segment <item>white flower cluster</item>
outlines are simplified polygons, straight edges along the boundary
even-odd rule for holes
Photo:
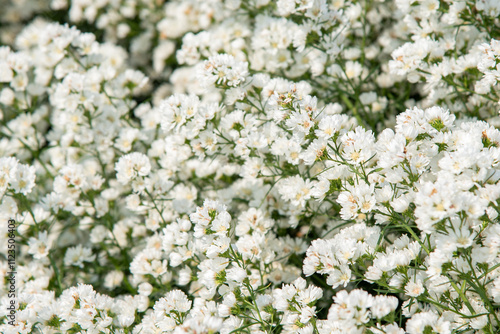
[[[0,220],[16,223],[16,233],[0,232],[0,250],[5,256],[15,235],[16,261],[0,255],[0,273],[7,278],[15,267],[15,299],[9,279],[0,280],[0,333],[246,333],[250,334],[405,333],[415,334],[496,333],[500,331],[500,139],[499,129],[500,7],[495,0],[393,0],[389,1],[321,0],[173,0],[168,2],[152,0],[24,0],[7,4],[0,19]],[[13,321],[6,306],[14,303],[16,311]]]
[[[316,309],[315,302],[322,297],[323,293],[320,288],[313,286],[306,287],[307,283],[304,279],[298,278],[291,285],[286,284],[280,289],[273,290],[273,298],[274,296],[273,306],[279,311],[283,312],[283,318],[282,323],[286,332],[305,333],[312,333],[314,330],[313,326]]]
[[[239,85],[244,82],[248,73],[248,63],[246,62],[236,61],[233,56],[225,54],[219,54],[209,58],[204,64],[204,69],[202,82],[204,81],[208,86],[215,84],[221,86],[226,85],[230,87],[234,87]]]
[[[365,291],[356,289],[348,293],[344,290],[339,292],[334,298],[334,302],[328,312],[328,319],[320,322],[319,333],[363,333],[367,329],[374,333],[394,333],[401,334],[405,332],[395,324],[379,325],[372,327],[367,326],[371,319],[382,319],[394,311],[398,305],[398,299],[394,297],[379,295],[374,297]]]
[[[500,79],[499,69],[500,59],[500,41],[492,39],[490,43],[485,43],[480,46],[481,54],[481,58],[477,66],[478,70],[484,74],[483,78],[476,83],[476,90],[478,93],[485,94],[489,92],[493,86],[495,86]]]
[[[335,288],[341,285],[346,286],[351,280],[353,275],[349,267],[350,264],[354,263],[365,254],[373,254],[377,245],[380,232],[379,227],[368,227],[363,224],[357,224],[343,230],[332,239],[326,240],[320,239],[313,241],[311,246],[308,248],[304,265],[303,271],[306,276],[309,276],[316,272],[323,274],[328,274],[327,283]]]
[[[431,0],[427,1],[397,1],[396,4],[403,17],[407,42],[394,51],[389,66],[392,73],[406,76],[410,82],[426,82],[421,89],[426,96],[423,102],[424,108],[441,102],[449,108],[475,116],[479,114],[486,119],[496,118],[498,110],[496,103],[499,97],[498,93],[496,69],[495,46],[497,42],[493,37],[491,28],[496,29],[500,5],[495,1],[446,1]]]
[[[12,190],[16,193],[20,193],[26,195],[31,192],[35,184],[35,168],[31,166],[19,163],[18,159],[11,157],[2,157],[0,160],[0,194],[3,195],[8,189]]]

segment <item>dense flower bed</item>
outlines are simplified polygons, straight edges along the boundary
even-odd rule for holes
[[[306,334],[353,333],[391,334],[410,333],[498,333],[500,329],[500,121],[500,2],[496,0],[332,0],[51,0],[10,1],[0,12],[0,235],[1,260],[0,333],[223,333],[293,333]],[[8,255],[13,238],[17,251],[14,262]],[[16,236],[7,228],[10,221],[16,221]],[[15,284],[9,281],[15,267]]]

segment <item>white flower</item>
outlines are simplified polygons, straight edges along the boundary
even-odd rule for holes
[[[332,137],[340,131],[345,128],[346,128],[350,118],[346,115],[330,115],[321,119],[318,125],[318,129],[314,132],[319,137],[327,139]]]
[[[416,282],[411,280],[407,283],[405,287],[405,294],[411,297],[417,297],[426,291],[421,280],[417,278]]]
[[[304,207],[307,200],[311,198],[311,191],[315,184],[315,182],[310,180],[303,180],[300,176],[296,175],[288,178],[284,180],[279,183],[278,189],[283,198],[291,202],[293,206]]]
[[[359,125],[354,131],[350,131],[343,135],[340,139],[342,143],[342,155],[347,162],[357,165],[364,163],[371,159],[373,160],[374,154],[375,156],[374,137],[372,131],[367,131],[361,127]]]
[[[186,295],[182,291],[178,290],[172,290],[166,294],[166,296],[158,300],[155,304],[153,308],[157,319],[165,319],[165,317],[170,317],[170,313],[173,311],[183,313],[189,311],[192,303],[188,299]]]
[[[245,81],[248,75],[248,63],[236,60],[232,55],[224,54],[219,54],[209,58],[204,64],[203,71],[203,80],[207,85],[211,84],[226,85],[232,87],[238,86]]]
[[[48,232],[47,231],[43,231],[38,234],[38,238],[30,237],[28,244],[29,248],[28,253],[32,254],[35,259],[41,259],[47,257],[51,248],[51,244],[53,243],[49,242],[48,236]]]
[[[370,309],[373,317],[380,319],[387,315],[391,312],[395,311],[398,305],[398,299],[392,296],[388,296],[378,295],[373,298],[373,303]]]
[[[158,108],[158,111],[161,116],[161,123],[162,129],[169,131],[173,129],[178,132],[181,131],[181,126],[198,115],[200,107],[200,101],[198,97],[194,95],[174,94],[162,102]]]
[[[150,173],[151,167],[149,160],[147,156],[139,152],[135,152],[121,157],[115,165],[115,169],[117,172],[117,178],[120,183],[125,184],[134,179],[138,176],[146,176]]]
[[[68,248],[64,257],[64,264],[67,266],[77,266],[83,269],[84,265],[83,262],[90,262],[94,261],[96,256],[92,254],[91,248],[84,247],[80,244],[76,246]]]
[[[235,266],[233,266],[233,267],[227,270],[226,273],[226,278],[235,282],[242,282],[248,275],[245,269]]]
[[[373,208],[376,202],[374,194],[374,185],[369,185],[364,182],[360,182],[360,184],[354,186],[348,185],[346,187],[348,191],[341,192],[338,197],[337,202],[342,205],[341,215],[343,219],[348,220],[357,218],[359,210],[362,213],[366,213],[370,212]]]
[[[0,193],[3,193],[8,187],[10,182],[15,179],[16,172],[18,165],[18,160],[12,157],[2,157],[0,160]]]
[[[35,180],[36,176],[35,173],[35,167],[22,164],[18,164],[17,168],[15,170],[14,177],[10,180],[10,184],[13,190],[17,193],[21,193],[25,195],[31,192],[35,185]]]
[[[105,277],[104,284],[105,287],[111,290],[112,289],[118,286],[122,283],[124,277],[124,273],[121,271],[117,270],[113,270],[108,273]]]

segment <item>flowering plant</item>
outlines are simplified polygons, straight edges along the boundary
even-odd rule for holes
[[[8,3],[0,15],[0,188],[1,254],[0,333],[254,333],[369,333],[373,334],[494,333],[500,332],[500,122],[500,2],[493,0],[336,0],[115,0],[51,0],[26,0]]]

